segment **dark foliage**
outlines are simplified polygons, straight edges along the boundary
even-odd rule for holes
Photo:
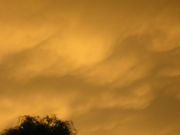
[[[37,116],[33,117],[34,116],[24,116],[20,118],[20,124],[17,126],[16,127],[5,130],[2,133],[2,135],[75,135],[76,133],[76,131],[73,126],[72,122],[66,121],[62,121],[57,119],[56,116],[51,116],[53,117],[48,116],[41,118]]]

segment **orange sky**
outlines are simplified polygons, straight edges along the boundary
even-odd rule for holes
[[[180,61],[180,4],[179,0],[0,0],[0,120],[0,130],[13,125],[17,117],[26,114],[36,115],[57,114],[58,118],[73,120],[75,126],[78,130],[80,135],[180,135]]]

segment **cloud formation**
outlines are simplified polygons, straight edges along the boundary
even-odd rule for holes
[[[0,0],[0,14],[1,18],[0,23],[0,116],[1,118],[0,129],[10,126],[17,117],[24,114],[42,115],[56,113],[60,118],[73,120],[78,130],[80,135],[118,135],[122,134],[127,135],[177,135],[180,133],[179,128],[180,120],[178,116],[180,112],[180,94],[179,90],[180,86],[180,65],[178,61],[180,57],[180,15],[179,1],[175,0],[164,0],[154,1],[138,0],[134,1],[130,0],[110,0],[112,1],[102,0],[95,1],[81,0],[76,1],[70,0],[39,0],[38,2],[34,0],[27,0],[26,2],[19,0]]]

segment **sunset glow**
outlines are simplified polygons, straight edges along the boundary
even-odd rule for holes
[[[15,125],[18,117],[25,114],[44,116],[48,114],[56,114],[59,118],[73,121],[79,135],[180,135],[180,129],[180,43],[180,0],[0,0],[0,120],[0,130]]]

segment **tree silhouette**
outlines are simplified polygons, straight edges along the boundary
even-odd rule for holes
[[[13,128],[7,129],[2,132],[2,135],[76,135],[76,131],[74,127],[73,126],[72,122],[68,121],[64,121],[58,120],[56,116],[55,115],[50,117],[50,116],[43,117],[41,118],[38,116],[29,116],[27,115],[20,118],[20,124],[17,126]]]

